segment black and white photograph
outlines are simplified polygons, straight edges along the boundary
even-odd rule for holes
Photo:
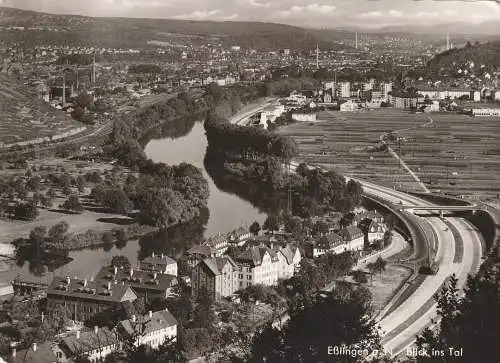
[[[0,0],[0,363],[421,363],[436,362],[497,363],[500,335],[500,0]]]

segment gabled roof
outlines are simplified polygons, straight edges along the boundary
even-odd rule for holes
[[[177,262],[173,259],[168,256],[162,254],[160,255],[154,255],[147,257],[140,262],[142,263],[155,265],[168,266],[166,265],[176,264]]]
[[[343,243],[343,239],[342,237],[335,233],[330,233],[326,235],[319,238],[316,244],[317,247],[320,248],[324,249],[328,249],[332,248],[337,245]]]
[[[33,350],[33,345],[28,348],[28,349],[17,351],[16,356],[8,358],[7,361],[11,363],[53,363],[58,362],[58,358],[54,353],[52,349],[53,343],[47,342],[37,344],[36,351]]]
[[[187,255],[202,255],[207,257],[211,256],[212,252],[212,249],[207,245],[197,245],[195,246],[194,246],[187,251],[186,252]]]
[[[243,253],[238,256],[237,260],[238,262],[247,263],[254,267],[262,265],[262,261],[266,253],[268,253],[273,261],[276,261],[278,257],[277,256],[275,251],[263,246],[254,246],[246,249]]]
[[[73,356],[78,355],[89,352],[93,350],[102,348],[117,344],[119,341],[115,333],[105,327],[103,328],[99,328],[96,333],[94,330],[85,332],[81,332],[79,338],[75,335],[68,336],[62,339],[62,343],[69,351]]]
[[[173,315],[166,309],[154,312],[150,315],[146,314],[137,319],[135,323],[132,319],[124,320],[120,322],[120,327],[130,336],[134,335],[137,329],[136,324],[141,324],[140,330],[143,335],[158,331],[163,329],[177,325],[177,321]]]
[[[339,234],[345,241],[350,241],[354,239],[358,238],[363,235],[363,234],[362,230],[357,227],[353,226],[347,226],[340,231]]]
[[[215,276],[216,276],[220,275],[222,270],[227,263],[229,263],[234,267],[236,267],[236,263],[232,260],[230,256],[221,256],[223,257],[207,258],[200,262],[200,264],[202,264],[208,268],[211,273]]]

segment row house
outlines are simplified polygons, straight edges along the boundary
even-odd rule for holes
[[[341,236],[345,243],[348,251],[349,250],[355,251],[364,249],[364,235],[363,231],[359,228],[354,226],[348,226],[339,231],[339,235]]]
[[[230,296],[238,290],[246,288],[252,285],[259,284],[271,286],[277,284],[279,279],[287,279],[293,276],[300,266],[300,262],[302,258],[300,251],[296,246],[290,245],[283,247],[274,247],[270,248],[262,246],[252,246],[248,248],[234,260],[228,256],[207,258],[197,264],[193,270],[192,275],[192,282],[193,292],[195,295],[202,289],[206,289],[210,295],[217,299]]]
[[[162,273],[138,270],[122,268],[118,268],[115,266],[105,266],[96,274],[95,280],[104,284],[108,283],[112,285],[122,285],[131,287],[136,295],[144,298],[146,302],[156,299],[166,299],[171,292],[172,288],[176,286],[178,282],[176,276]]]
[[[92,331],[86,331],[84,332],[78,331],[74,334],[64,337],[61,342],[60,346],[66,358],[70,361],[74,361],[75,358],[82,357],[86,357],[91,363],[101,362],[110,354],[116,351],[120,348],[120,341],[118,335],[113,331],[105,327],[99,329],[96,325]]]
[[[335,254],[344,252],[345,246],[344,241],[342,237],[335,233],[330,233],[320,237],[316,242],[313,247],[313,254],[312,252],[313,258],[318,257],[327,253],[335,253]]]
[[[52,363],[73,362],[79,358],[85,358],[92,363],[103,362],[109,354],[121,350],[123,340],[131,341],[136,346],[145,345],[157,350],[165,342],[177,340],[177,321],[167,308],[156,312],[150,311],[146,314],[138,317],[133,316],[118,323],[117,327],[111,330],[106,327],[100,328],[96,326],[91,330],[78,330],[73,333],[65,334],[59,342],[52,342],[34,343],[28,348],[18,352],[13,348],[10,357],[5,359],[10,363],[32,362],[37,363]]]
[[[62,277],[55,276],[47,290],[47,311],[50,317],[62,309],[68,311],[72,320],[79,321],[85,321],[94,315],[101,312],[120,307],[125,302],[132,302],[137,299],[137,295],[129,285],[121,284],[115,284],[110,281],[106,282],[100,281]]]

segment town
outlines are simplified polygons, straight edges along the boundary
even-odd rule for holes
[[[471,32],[445,29],[431,33],[357,27],[348,29],[299,27],[274,23],[169,19],[110,18],[54,14],[0,7],[0,140],[0,362],[280,362],[347,361],[420,362],[427,358],[410,352],[455,352],[467,362],[491,362],[493,349],[485,347],[495,330],[484,314],[496,316],[495,296],[487,295],[498,287],[500,164],[497,141],[500,130],[500,64],[498,35],[487,31],[490,22],[470,23]],[[356,21],[387,15],[400,18],[398,10],[361,13]],[[312,14],[318,5],[325,13],[336,7],[315,4],[302,7]],[[360,354],[330,354],[332,346]],[[299,13],[301,5],[288,12]]]

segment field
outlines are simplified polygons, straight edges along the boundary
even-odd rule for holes
[[[405,190],[422,191],[422,187],[409,174],[395,157],[384,151],[376,151],[375,147],[383,134],[397,131],[395,135],[401,137],[402,142],[390,144],[392,148],[427,187],[429,190],[484,199],[495,198],[500,191],[500,148],[497,143],[500,132],[500,118],[475,118],[463,115],[438,113],[439,114],[415,114],[393,109],[385,109],[366,112],[346,113],[326,111],[319,114],[320,123],[297,123],[281,128],[280,133],[291,136],[298,142],[300,154],[299,161],[331,167],[344,174],[370,180],[380,184]]]
[[[31,90],[6,75],[0,74],[0,145],[25,141],[62,134],[69,131],[83,126],[84,125],[74,120],[63,112],[55,110],[48,104],[38,99],[36,94],[32,94]]]

